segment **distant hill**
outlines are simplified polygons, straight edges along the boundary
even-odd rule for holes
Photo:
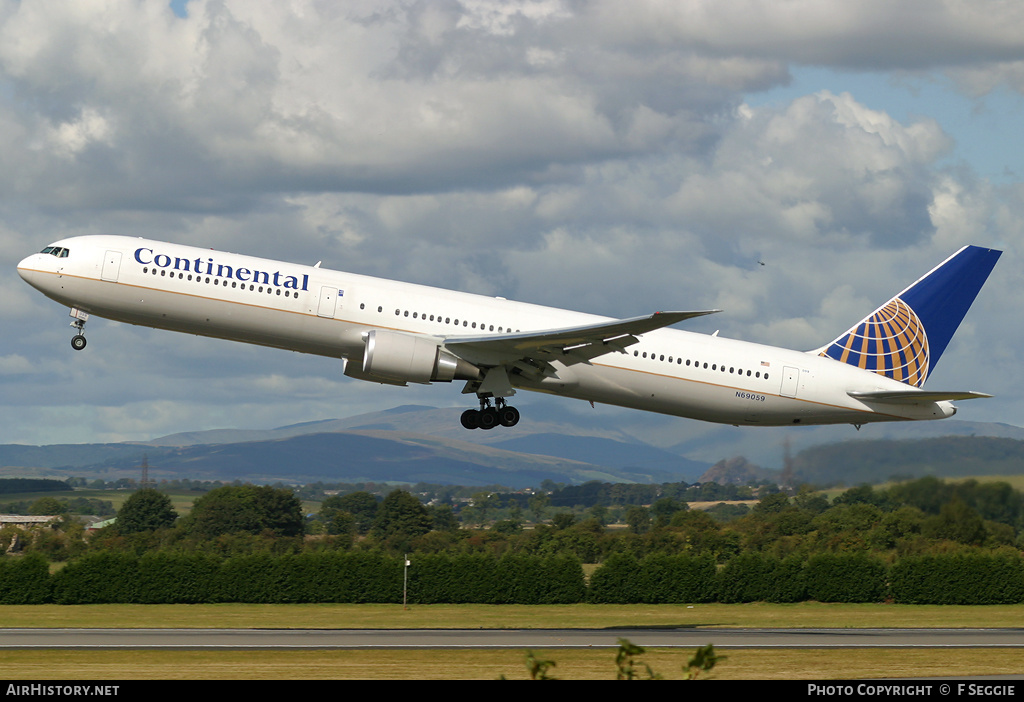
[[[1024,473],[1024,440],[982,436],[947,436],[925,439],[848,441],[814,447],[802,451],[794,457],[792,468],[795,481],[822,484],[844,483],[850,484],[883,482],[894,477],[952,477],[976,475],[1008,475]]]
[[[144,442],[77,446],[0,446],[0,464],[5,474],[78,476],[103,478],[138,477],[143,455],[149,464],[149,474],[154,479],[245,480],[264,482],[427,482],[472,485],[500,484],[516,488],[539,485],[545,479],[571,484],[595,480],[611,482],[670,482],[694,480],[708,466],[650,446],[620,431],[577,427],[568,422],[546,422],[536,417],[523,420],[512,435],[506,430],[467,432],[459,424],[460,409],[405,406],[350,418],[306,423],[268,430],[218,430],[181,433]]]
[[[234,480],[300,482],[429,482],[474,485],[501,484],[511,487],[535,486],[545,479],[572,485],[588,481],[622,482],[735,481],[745,475],[769,476],[781,470],[786,443],[790,444],[796,481],[853,484],[887,479],[893,475],[963,475],[970,471],[991,474],[1023,470],[1024,429],[1004,424],[982,424],[953,421],[868,425],[859,432],[850,427],[742,428],[701,423],[657,415],[554,403],[523,406],[523,420],[513,429],[467,431],[459,425],[460,409],[408,405],[356,416],[297,424],[268,430],[220,429],[181,433],[136,443],[34,446],[0,445],[0,476],[33,477],[139,478],[144,455],[154,479]]]
[[[0,445],[0,467],[25,467],[47,469],[84,466],[107,461],[119,457],[141,459],[143,451],[138,445],[122,443],[114,444],[60,444],[41,446],[34,446],[15,444]]]
[[[148,452],[151,475],[155,477],[177,476],[204,479],[299,482],[422,482],[469,485],[499,484],[517,488],[534,486],[548,478],[571,483],[593,480],[629,481],[628,476],[609,468],[561,458],[513,452],[461,442],[408,433],[369,430],[309,434],[281,439],[155,449]],[[121,458],[105,462],[101,468],[120,473],[130,472],[134,465]]]

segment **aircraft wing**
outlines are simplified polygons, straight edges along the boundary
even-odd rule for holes
[[[944,391],[909,391],[895,391],[849,392],[848,395],[858,400],[879,402],[893,404],[909,404],[930,403],[942,401],[951,401],[993,397],[988,394],[971,391],[948,392]]]
[[[626,347],[639,342],[636,336],[692,318],[713,313],[720,310],[681,312],[657,312],[650,315],[620,320],[612,320],[591,325],[511,334],[471,337],[448,337],[444,343],[445,347],[463,359],[480,366],[506,366],[510,369],[514,367],[528,374],[553,375],[550,363],[557,360],[566,365],[581,363],[614,351],[623,352]]]

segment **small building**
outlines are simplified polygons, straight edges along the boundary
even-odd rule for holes
[[[55,520],[60,519],[60,515],[22,515],[0,514],[0,528],[7,526],[14,526],[25,529],[41,526],[45,526]]]
[[[52,526],[55,521],[61,518],[59,515],[22,515],[0,514],[0,528],[12,526],[24,531]],[[21,551],[22,547],[22,540],[19,535],[15,534],[6,550],[7,553],[16,553]]]

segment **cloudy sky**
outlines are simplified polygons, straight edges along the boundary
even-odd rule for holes
[[[62,237],[98,233],[144,236],[434,285],[615,316],[632,316],[660,309],[724,309],[724,313],[689,323],[697,331],[808,350],[827,342],[967,242],[1006,252],[927,387],[992,391],[998,398],[964,404],[960,417],[1024,425],[1024,378],[1016,349],[1024,346],[1021,250],[1024,245],[1024,4],[1002,0],[694,0],[662,1],[580,0],[270,1],[0,0],[0,442],[53,443],[144,439],[186,429],[271,427],[412,403],[464,406],[459,384],[400,390],[343,379],[341,362],[92,320],[87,351],[71,351],[67,311],[25,285],[15,273],[17,260]]]

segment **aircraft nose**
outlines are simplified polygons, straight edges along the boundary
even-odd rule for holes
[[[34,287],[39,288],[38,284],[42,268],[39,258],[39,254],[32,254],[19,262],[17,266],[17,270],[20,277],[26,282]]]
[[[17,265],[17,269],[18,273],[22,279],[28,281],[28,275],[32,258],[34,256],[29,256],[21,260]]]

